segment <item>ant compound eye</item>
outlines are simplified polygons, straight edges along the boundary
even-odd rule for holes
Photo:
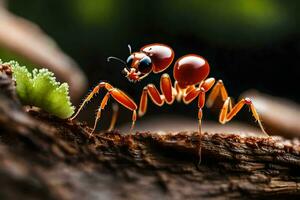
[[[133,59],[133,55],[131,55],[128,57],[126,62],[128,67],[130,67],[132,65]]]
[[[150,57],[146,56],[142,58],[139,63],[138,69],[140,72],[145,74],[150,72],[152,69],[152,63]]]

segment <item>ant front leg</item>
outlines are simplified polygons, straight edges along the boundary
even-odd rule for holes
[[[132,132],[134,128],[137,117],[136,113],[137,107],[136,103],[127,95],[123,92],[120,90],[116,88],[114,88],[109,91],[110,94],[115,100],[126,108],[132,111],[132,122],[130,130],[130,137],[132,134]]]
[[[148,104],[148,95],[149,95],[152,101],[158,106],[163,106],[164,102],[168,104],[172,104],[173,103],[175,98],[176,92],[175,88],[172,87],[172,83],[170,78],[168,74],[164,74],[161,76],[160,83],[160,88],[162,93],[161,95],[155,85],[151,84],[149,84],[143,89],[140,101],[139,112],[138,111],[139,116],[143,116],[146,113]]]
[[[218,96],[220,94],[223,101],[225,101],[222,107],[219,117],[219,122],[223,124],[227,123],[228,122],[241,110],[244,105],[248,105],[254,117],[258,123],[263,133],[267,136],[269,136],[268,135],[264,129],[264,128],[260,119],[259,115],[256,110],[255,107],[252,102],[250,98],[245,98],[241,100],[233,107],[232,106],[231,98],[229,97],[225,87],[222,80],[219,80],[212,90],[208,98],[207,103],[206,102],[207,107],[211,107],[214,103]]]
[[[100,119],[101,113],[101,109],[102,111],[105,107],[107,103],[110,96],[114,98],[115,100],[126,108],[132,111],[132,123],[130,131],[130,135],[131,137],[132,133],[136,120],[136,114],[137,106],[135,102],[128,96],[123,92],[120,90],[116,88],[113,88],[109,90],[104,97],[99,107],[96,117],[92,134],[95,129],[98,121]]]
[[[109,90],[113,88],[110,84],[105,82],[102,82],[100,83],[95,87],[94,88],[84,100],[82,104],[80,106],[76,113],[75,113],[73,117],[70,118],[70,120],[72,120],[76,118],[85,105],[86,104],[93,98],[95,94],[96,94],[101,90],[99,89],[104,88],[108,90]]]
[[[101,116],[101,112],[105,107],[111,95],[115,100],[126,108],[132,111],[132,123],[130,131],[130,136],[132,133],[132,131],[134,127],[135,123],[137,117],[136,116],[137,105],[136,104],[132,99],[119,89],[115,88],[108,83],[104,82],[100,82],[85,99],[76,113],[71,119],[72,120],[77,116],[84,106],[87,103],[91,100],[96,93],[98,93],[101,88],[105,88],[107,91],[106,95],[104,96],[103,100],[102,100],[97,112],[95,121],[93,129],[91,133],[91,135],[94,131],[99,120]],[[114,116],[112,120],[116,120],[114,118]]]

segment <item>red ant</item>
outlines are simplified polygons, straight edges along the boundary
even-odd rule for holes
[[[100,82],[84,100],[77,112],[71,119],[74,119],[82,109],[85,104],[102,88],[106,88],[107,92],[103,99],[97,112],[94,127],[91,133],[92,134],[101,115],[101,111],[105,108],[109,98],[111,96],[122,105],[133,112],[132,117],[132,122],[130,134],[133,129],[136,119],[136,111],[139,107],[138,115],[141,117],[146,113],[149,95],[151,100],[157,105],[161,107],[164,103],[171,104],[175,101],[173,100],[182,101],[187,105],[198,97],[198,107],[199,135],[201,136],[202,109],[205,104],[205,99],[206,93],[212,88],[211,92],[206,102],[207,107],[211,107],[219,94],[220,94],[224,103],[219,116],[219,122],[222,124],[229,122],[242,108],[245,104],[249,107],[254,117],[257,121],[263,133],[267,135],[263,127],[259,116],[252,102],[249,98],[242,98],[234,107],[221,79],[215,83],[215,78],[207,78],[210,71],[210,67],[207,61],[201,56],[194,54],[189,54],[179,58],[175,63],[173,74],[176,81],[173,85],[169,75],[165,73],[161,76],[160,83],[161,94],[154,84],[149,84],[145,86],[142,92],[139,106],[127,95],[122,91],[105,82]],[[129,81],[136,82],[148,76],[151,72],[155,73],[159,73],[167,69],[173,61],[174,57],[174,51],[169,46],[162,44],[157,43],[143,46],[139,52],[131,52],[131,48],[128,44],[130,54],[126,62],[116,57],[109,57],[108,60],[113,59],[120,61],[125,65],[124,72]]]

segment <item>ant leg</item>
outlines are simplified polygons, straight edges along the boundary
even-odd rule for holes
[[[191,103],[194,99],[198,97],[200,93],[200,89],[198,88],[194,88],[196,87],[192,86],[188,88],[187,88],[186,92],[183,96],[183,101],[186,105],[187,104]]]
[[[80,106],[76,113],[75,113],[73,117],[70,118],[70,120],[71,120],[75,119],[80,112],[83,108],[85,104],[89,102],[93,97],[94,95],[98,93],[100,89],[104,87],[108,90],[112,88],[112,87],[109,83],[103,82],[100,83],[95,87],[94,88],[90,93],[84,100],[82,104]]]
[[[211,89],[215,82],[215,79],[213,78],[209,78],[207,79],[200,84],[199,87],[200,89],[202,87],[205,91],[206,92]]]
[[[133,131],[136,119],[137,118],[136,115],[137,106],[135,102],[128,96],[123,92],[120,90],[116,88],[114,88],[109,91],[109,92],[112,97],[119,103],[125,107],[133,112],[132,117],[132,123],[130,131],[130,135],[132,135],[132,131]]]
[[[141,97],[140,102],[139,112],[138,113],[140,117],[144,115],[146,113],[147,109],[148,102],[147,97],[147,95],[149,95],[151,99],[156,105],[161,106],[164,104],[164,96],[160,94],[157,88],[152,84],[148,84],[148,85],[144,87]]]
[[[143,116],[146,113],[147,109],[148,100],[147,95],[148,89],[147,91],[147,87],[147,86],[143,88],[145,89],[143,89],[140,101],[138,114],[139,116]]]
[[[156,105],[161,106],[164,104],[164,99],[162,95],[161,96],[158,90],[155,85],[151,84],[149,84],[147,85],[147,89],[148,95],[149,95],[151,99]]]
[[[174,89],[176,93],[176,96],[175,94],[177,102],[180,102],[182,98],[183,94],[183,92],[181,88],[179,86],[177,81],[175,81],[174,84]]]
[[[112,113],[113,111],[111,122],[108,130],[106,131],[110,131],[109,132],[113,130],[115,126],[118,115],[119,108],[118,104],[114,103],[112,105]]]
[[[183,95],[183,100],[185,104],[189,104],[191,102],[200,94],[201,90],[204,92],[206,92],[211,89],[211,88],[214,84],[215,83],[215,79],[214,78],[211,78],[207,79],[201,83],[200,84],[198,88],[197,88],[193,85],[194,86],[189,86],[186,90],[184,97]]]
[[[219,94],[220,92],[223,101],[224,101],[228,98],[228,94],[222,80],[219,80],[215,85],[212,90],[209,96],[208,97],[206,104],[206,106],[210,108],[213,105]]]
[[[186,104],[188,104],[198,97],[198,109],[199,107],[198,114],[198,125],[199,143],[199,153],[198,151],[199,158],[198,167],[201,163],[201,149],[202,131],[202,122],[203,112],[202,110],[205,104],[205,88],[201,87],[201,88],[193,86],[191,86],[186,89],[186,94],[183,95],[183,102]],[[211,84],[213,84],[212,82]]]
[[[183,100],[185,104],[189,104],[190,103],[199,95],[201,90],[204,92],[206,92],[211,89],[211,88],[214,84],[215,83],[215,79],[213,78],[209,78],[199,84],[199,87],[197,88],[193,85],[188,87],[186,90],[184,95],[183,96]]]
[[[263,133],[267,136],[269,136],[268,135],[264,129],[262,123],[258,114],[250,98],[245,98],[241,100],[231,109],[231,100],[229,96],[224,103],[219,116],[219,122],[222,124],[224,124],[228,122],[242,109],[244,105],[247,105],[250,109],[254,117],[258,123]],[[229,109],[229,113],[228,111]]]
[[[205,100],[205,92],[206,92],[204,88],[203,87],[199,88],[191,87],[192,88],[188,88],[187,91],[189,93],[185,94],[184,95],[183,100],[185,104],[189,104],[190,103],[195,99],[198,97],[198,104],[199,112],[198,116],[199,122],[199,134],[201,134],[201,129],[202,111],[203,106],[204,108]]]
[[[198,124],[199,122],[198,126],[199,142],[199,153],[198,151],[199,158],[198,167],[201,163],[201,151],[202,145],[201,147],[202,133],[202,119],[203,115],[202,108],[204,107],[205,101],[205,89],[201,87],[199,94],[198,101],[198,109],[199,107],[198,116]]]
[[[228,94],[222,80],[219,80],[215,85],[212,90],[212,91],[209,96],[206,103],[207,107],[211,107],[214,103],[218,95],[220,94],[223,101],[225,101],[221,110],[219,117],[219,122],[223,124],[231,120],[240,110],[244,105],[248,105],[254,117],[257,121],[262,131],[265,135],[268,135],[264,129],[259,116],[251,100],[248,98],[243,99],[239,102],[233,107],[232,106],[232,102],[230,97],[228,97]]]
[[[200,166],[202,159],[201,151],[202,149],[202,143],[201,145],[202,141],[201,142],[202,138],[202,122],[203,112],[201,108],[199,108],[198,115],[198,126],[199,142],[199,146],[198,155],[199,157],[198,166]]]
[[[101,116],[101,112],[105,107],[107,104],[108,100],[110,96],[109,92],[107,92],[103,99],[104,100],[102,100],[97,112],[93,128],[90,134],[90,136],[92,135],[96,128],[98,120],[99,120]]]
[[[104,109],[110,96],[111,96],[119,103],[128,109],[132,111],[133,111],[133,122],[132,129],[133,129],[136,119],[136,114],[135,114],[137,107],[136,103],[122,91],[105,82],[100,82],[85,99],[76,113],[71,119],[71,120],[75,118],[82,109],[86,103],[92,99],[95,94],[99,92],[100,89],[104,87],[108,92],[106,94],[103,99],[99,108],[98,109],[93,129],[91,133],[92,134],[96,127],[97,123],[101,116],[101,110]],[[117,117],[117,111],[114,111],[112,122],[110,127],[113,128]]]
[[[144,115],[146,113],[148,101],[147,100],[147,95],[149,95],[151,99],[156,105],[161,106],[164,104],[164,96],[160,94],[157,88],[153,84],[149,84],[145,87],[144,88],[141,97],[139,111],[139,115],[140,117]]]
[[[143,90],[140,101],[139,113],[139,116],[143,116],[146,113],[148,101],[147,99],[147,95],[149,95],[151,99],[156,105],[161,106],[166,102],[168,104],[172,104],[174,101],[175,97],[177,93],[176,89],[172,87],[172,83],[170,78],[168,74],[164,74],[161,76],[160,83],[160,88],[162,92],[162,94],[161,95],[155,85],[151,84],[148,84]]]
[[[170,105],[171,104],[174,102],[175,97],[174,93],[174,89],[173,89],[171,80],[168,74],[167,75],[166,73],[162,75],[160,81],[160,88],[164,97],[165,102]]]
[[[106,94],[102,101],[97,113],[96,119],[95,121],[93,130],[91,134],[92,134],[96,127],[96,125],[101,115],[101,109],[102,111],[105,107],[110,96],[111,95],[115,100],[128,109],[132,111],[133,111],[132,122],[131,128],[130,131],[130,135],[132,135],[132,131],[134,127],[136,119],[136,112],[137,106],[134,101],[123,92],[120,90],[116,88],[114,88],[109,91]],[[115,112],[110,126],[109,130],[112,130],[114,126],[117,116],[117,111],[113,111]]]
[[[131,138],[132,134],[135,124],[137,116],[136,115],[136,110],[134,110],[132,114],[132,124],[130,130],[130,136]]]

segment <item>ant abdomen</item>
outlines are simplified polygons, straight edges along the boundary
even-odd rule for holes
[[[202,57],[198,55],[193,54],[189,54],[182,57],[177,60],[174,66],[174,70],[173,71],[175,80],[177,81],[180,88],[185,88],[190,85],[194,85],[197,84],[206,79],[210,71],[210,67],[207,61]]]

